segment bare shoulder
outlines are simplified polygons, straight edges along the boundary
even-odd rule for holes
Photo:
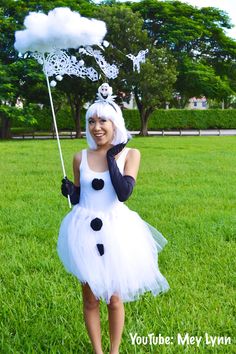
[[[78,168],[79,168],[82,158],[82,151],[75,153],[73,157],[73,165],[77,167]]]
[[[138,149],[130,148],[127,154],[126,159],[124,171],[124,174],[127,175],[131,176],[136,180],[139,168],[140,161],[140,157],[141,155],[139,150]]]
[[[73,160],[79,162],[81,162],[82,158],[82,151],[78,151],[80,152],[76,152],[73,157]]]
[[[141,155],[140,151],[138,149],[134,148],[130,148],[127,155],[127,159],[134,161],[134,160],[139,161],[140,161]]]

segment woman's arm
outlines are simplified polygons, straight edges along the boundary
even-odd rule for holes
[[[118,167],[116,162],[115,157],[120,151],[122,151],[125,145],[121,143],[113,147],[107,151],[107,160],[111,181],[114,188],[118,197],[119,201],[123,202],[127,200],[132,193],[135,183],[135,179],[137,176],[139,166],[140,156],[139,151],[134,148],[130,155],[130,150],[128,153],[130,156],[129,159],[126,155],[126,160],[125,164],[124,175],[122,175]]]
[[[80,199],[80,169],[79,171],[81,160],[81,153],[74,154],[73,163],[74,183],[71,181],[66,178],[68,177],[63,178],[62,183],[61,189],[63,196],[68,197],[68,195],[70,196],[70,200],[72,205],[78,204]]]
[[[78,187],[80,186],[80,165],[82,157],[82,153],[80,152],[74,155],[73,161],[73,165],[74,181],[74,185]]]
[[[140,162],[141,155],[139,150],[135,149],[130,149],[128,153],[126,158],[124,171],[124,175],[128,175],[133,177],[136,181],[137,178]]]

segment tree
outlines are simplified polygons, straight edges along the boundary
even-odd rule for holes
[[[188,75],[187,68],[191,66],[186,66],[186,60],[191,62],[195,65],[203,63],[208,72],[208,78],[211,72],[212,77],[210,81],[214,82],[214,78],[218,77],[219,91],[221,91],[220,86],[225,86],[224,92],[231,96],[233,90],[235,93],[235,76],[233,76],[231,68],[236,59],[236,42],[225,35],[224,29],[231,28],[230,20],[228,16],[225,12],[215,8],[207,7],[200,9],[185,3],[177,1],[166,1],[144,0],[140,2],[131,4],[132,10],[140,12],[144,20],[144,27],[153,43],[158,48],[168,48],[177,60],[177,69],[179,73],[176,84],[176,88],[184,99],[187,99],[185,87]],[[196,93],[198,90],[198,86],[199,82],[196,81]],[[195,82],[191,82],[193,92]],[[221,94],[217,92],[217,96],[221,96]],[[189,72],[189,77],[193,74]],[[229,90],[225,88],[229,85]]]
[[[0,138],[7,139],[11,137],[11,133],[10,129],[12,120],[16,121],[17,120],[26,122],[31,125],[36,122],[32,112],[33,105],[25,105],[24,109],[18,108],[16,104],[18,98],[23,99],[20,95],[21,90],[19,85],[23,85],[23,81],[19,82],[18,71],[18,63],[14,63],[7,65],[0,65],[0,74],[1,78],[0,93],[0,115],[1,123]]]
[[[224,11],[210,7],[205,7],[201,9],[179,1],[168,1],[144,0],[140,2],[131,4],[133,11],[138,11],[142,16],[144,20],[144,27],[155,44],[158,48],[166,47],[172,51],[176,56],[180,57],[186,53],[193,58],[199,58],[204,56],[212,58],[217,58],[220,54],[225,55],[234,54],[235,48],[235,42],[226,36],[224,32],[224,28],[232,28],[229,17]]]
[[[140,115],[141,125],[140,135],[148,135],[147,126],[149,117],[155,108],[159,107],[169,100],[172,93],[172,88],[176,78],[175,62],[166,49],[154,49],[146,32],[143,28],[143,21],[139,14],[134,12],[128,7],[124,5],[116,4],[111,6],[100,6],[95,14],[99,18],[105,21],[108,29],[107,40],[116,45],[108,48],[107,53],[109,58],[109,62],[114,61],[119,68],[119,77],[112,83],[117,91],[121,91],[129,95],[132,90],[135,94],[135,98]],[[139,51],[149,48],[148,58],[145,64],[141,64],[141,69],[140,74],[133,71],[133,65],[131,60],[125,56],[130,53],[137,55]]]
[[[141,119],[141,135],[148,135],[148,120],[151,114],[156,108],[160,108],[165,106],[166,102],[172,99],[173,85],[176,80],[176,71],[175,62],[172,56],[164,49],[158,49],[152,48],[146,61],[141,67],[140,77],[136,79],[136,85],[134,86],[134,90],[136,101]]]
[[[215,73],[215,70],[210,66],[198,61],[194,62],[186,59],[180,74],[179,79],[178,86],[181,82],[182,87],[177,86],[178,91],[181,89],[187,99],[194,96],[205,96],[211,99],[217,99],[222,101],[233,94],[233,91],[230,87],[229,81],[225,78],[223,79]]]
[[[0,75],[1,79],[0,92],[0,114],[1,124],[0,137],[3,138],[10,138],[10,119],[14,113],[15,109],[14,105],[11,103],[13,102],[15,103],[16,92],[15,88],[13,84],[9,78],[9,68],[1,64],[0,65]]]

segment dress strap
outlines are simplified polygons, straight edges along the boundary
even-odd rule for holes
[[[87,165],[87,151],[88,150],[84,149],[82,151],[82,157],[80,167],[80,169],[85,169]]]
[[[121,172],[123,173],[125,164],[126,157],[130,149],[131,148],[125,147],[121,153],[117,160],[117,164]]]

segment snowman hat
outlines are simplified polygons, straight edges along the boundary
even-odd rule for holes
[[[107,83],[103,83],[98,89],[97,98],[95,102],[89,107],[86,113],[86,134],[87,142],[90,148],[94,150],[98,147],[91,135],[89,131],[89,126],[88,122],[90,118],[96,115],[101,118],[109,120],[108,119],[112,121],[115,127],[115,132],[114,137],[112,141],[112,145],[116,145],[120,143],[126,143],[131,137],[130,133],[127,131],[121,109],[114,101],[115,96],[112,95],[112,87]]]

